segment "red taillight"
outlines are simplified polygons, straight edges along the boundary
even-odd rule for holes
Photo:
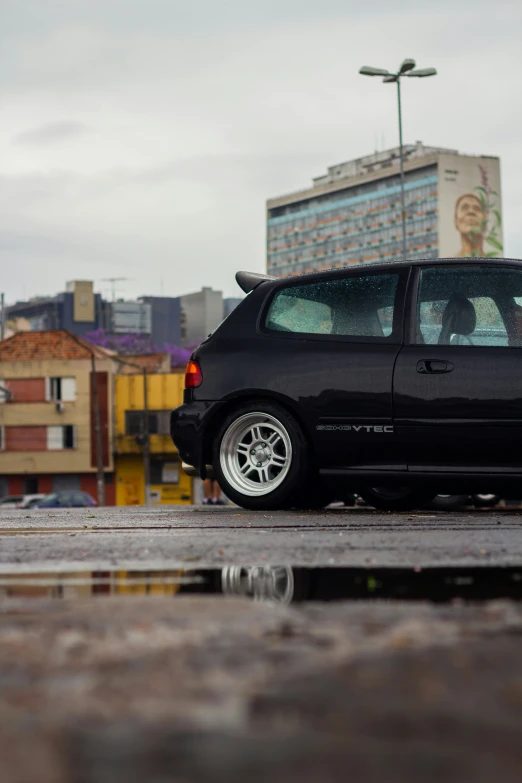
[[[200,386],[202,382],[203,378],[201,370],[198,363],[194,361],[189,361],[186,367],[185,378],[185,388],[194,388]]]

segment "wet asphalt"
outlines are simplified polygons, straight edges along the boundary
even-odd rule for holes
[[[522,778],[522,603],[486,590],[486,601],[457,599],[442,604],[432,600],[372,600],[280,603],[235,596],[155,593],[96,595],[90,584],[71,601],[70,585],[29,599],[24,574],[40,579],[71,572],[79,580],[90,571],[179,569],[183,572],[227,565],[333,566],[316,571],[336,572],[340,566],[366,567],[376,590],[378,568],[403,566],[422,583],[425,567],[470,567],[466,576],[484,566],[488,585],[522,565],[522,511],[486,510],[384,514],[361,508],[306,512],[251,513],[238,508],[135,508],[5,511],[0,514],[0,578],[17,586],[16,595],[0,596],[0,781],[10,783],[163,783],[168,780],[219,783],[238,781],[284,783],[341,783],[352,778],[370,783],[464,783],[518,783]]]
[[[57,510],[5,510],[0,515],[0,569],[4,574],[27,570],[69,570],[131,568],[165,568],[199,566],[282,564],[297,566],[400,567],[456,566],[517,566],[522,564],[522,511],[518,509],[470,510],[458,512],[421,511],[405,513],[382,513],[363,508],[338,508],[317,512],[250,512],[234,506],[220,507],[133,507]]]

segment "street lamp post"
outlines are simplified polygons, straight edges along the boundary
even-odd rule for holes
[[[405,191],[404,164],[402,126],[401,97],[401,92],[400,81],[403,76],[421,78],[436,75],[436,68],[417,69],[414,59],[405,59],[401,65],[398,72],[394,73],[387,70],[368,66],[364,66],[360,68],[359,73],[363,75],[372,76],[383,76],[383,83],[396,83],[397,87],[399,139],[400,174],[401,196],[402,224],[402,237],[403,255],[405,259],[407,255],[406,236],[406,214]]]

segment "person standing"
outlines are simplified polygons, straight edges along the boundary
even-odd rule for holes
[[[203,504],[208,505],[224,505],[222,498],[221,488],[219,486],[218,482],[214,479],[207,478],[203,482]]]

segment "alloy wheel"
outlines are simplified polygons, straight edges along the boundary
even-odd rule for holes
[[[224,476],[233,489],[244,495],[253,497],[266,495],[278,487],[285,479],[291,466],[292,454],[292,446],[289,434],[281,422],[273,416],[262,412],[252,412],[242,415],[230,425],[223,435],[220,448],[220,466]]]

